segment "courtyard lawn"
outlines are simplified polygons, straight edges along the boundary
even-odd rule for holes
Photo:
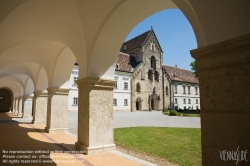
[[[114,135],[115,143],[120,146],[128,148],[132,150],[140,151],[144,153],[158,157],[165,158],[169,161],[185,166],[194,166],[201,165],[201,130],[193,128],[179,128],[157,127],[133,127],[129,128],[120,128],[114,129]]]

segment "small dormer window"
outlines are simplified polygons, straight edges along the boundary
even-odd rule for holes
[[[119,65],[120,64],[116,63],[116,69],[119,69]]]
[[[127,46],[124,46],[123,49],[124,52],[127,48]]]

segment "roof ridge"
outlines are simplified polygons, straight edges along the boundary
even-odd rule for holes
[[[124,42],[125,43],[126,43],[132,40],[141,36],[142,35],[151,31],[151,29],[147,31],[138,35],[131,39]]]
[[[177,67],[173,66],[171,66],[163,64],[163,66],[166,66],[176,68],[183,70],[189,71],[192,72],[194,71],[190,70],[189,70]]]
[[[119,51],[118,55],[121,54],[128,55],[126,56],[130,56],[132,55],[122,52]]]

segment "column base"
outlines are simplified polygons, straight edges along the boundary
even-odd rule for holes
[[[86,146],[81,144],[77,142],[75,144],[75,150],[83,152],[83,154],[89,155],[90,154],[95,154],[99,153],[104,152],[115,150],[116,150],[116,145],[114,144],[109,144],[105,145],[95,146],[86,147]]]
[[[42,121],[38,121],[34,120],[36,121],[32,120],[32,124],[33,124],[46,123]]]
[[[27,119],[33,119],[33,116],[27,115],[23,115],[22,118]]]
[[[57,128],[51,129],[47,127],[45,127],[45,132],[50,133],[61,133],[68,132],[68,128]]]

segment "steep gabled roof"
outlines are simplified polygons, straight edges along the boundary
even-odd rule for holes
[[[119,52],[118,57],[116,62],[119,66],[119,68],[114,69],[117,71],[132,72],[133,72],[136,67],[137,69],[137,66],[142,62],[136,62],[134,58],[135,57],[130,56],[130,55],[125,53]]]
[[[171,80],[178,81],[194,83],[199,83],[197,78],[195,76],[193,72],[188,70],[177,68],[179,67],[175,67],[164,65],[163,66],[163,67],[165,71],[168,75]]]
[[[142,34],[123,43],[122,48],[121,46],[120,52],[125,52],[125,53],[130,51],[136,48],[141,47],[144,42],[147,38],[149,34],[152,31],[150,30]],[[124,46],[126,46],[126,50],[124,50]]]

